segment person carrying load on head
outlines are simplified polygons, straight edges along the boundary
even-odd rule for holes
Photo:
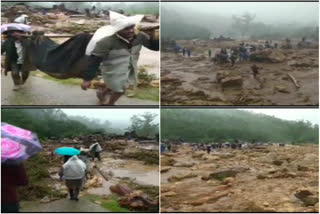
[[[114,105],[119,98],[125,93],[126,89],[131,86],[135,86],[137,81],[137,64],[142,46],[146,47],[152,50],[159,51],[159,40],[158,35],[155,31],[149,35],[143,32],[135,33],[135,28],[138,23],[142,21],[143,15],[139,15],[128,17],[110,10],[110,25],[98,29],[93,37],[87,46],[86,55],[90,56],[87,70],[82,85],[82,89],[85,90],[91,85],[91,80],[94,78],[99,66],[102,73],[103,80],[106,85],[107,86],[97,91],[97,96],[102,105]]]

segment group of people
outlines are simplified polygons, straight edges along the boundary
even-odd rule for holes
[[[68,189],[70,196],[70,200],[79,201],[78,197],[79,193],[87,178],[90,167],[90,163],[89,158],[93,161],[97,158],[101,160],[100,154],[102,151],[101,145],[97,142],[95,142],[87,149],[81,148],[80,151],[81,151],[79,155],[63,155],[63,164],[59,172],[60,180],[65,180],[66,185]],[[27,186],[29,182],[26,170],[23,163],[17,164],[15,165],[3,163],[1,166],[1,212],[19,212],[20,207],[19,202],[17,190],[18,186]]]
[[[213,61],[217,63],[218,64],[222,64],[231,63],[231,66],[235,66],[234,65],[237,61],[241,62],[244,61],[248,61],[250,57],[250,54],[254,53],[258,51],[262,51],[265,49],[275,49],[279,48],[279,47],[278,43],[271,40],[265,40],[264,44],[250,44],[242,42],[237,46],[236,46],[229,48],[221,48],[220,52],[216,54],[213,58]],[[293,48],[293,46],[290,39],[286,38],[284,42],[280,48],[285,49],[289,49]],[[309,43],[307,42],[305,37],[303,37],[301,41],[298,43],[298,47],[307,47]],[[209,48],[208,53],[209,58],[211,58],[212,52]]]
[[[93,80],[96,76],[98,70],[100,70],[105,84],[105,86],[100,88],[97,92],[97,97],[102,105],[114,105],[119,98],[123,95],[127,89],[136,85],[138,68],[137,63],[140,55],[140,51],[142,46],[155,51],[159,51],[159,39],[156,31],[149,31],[136,33],[135,28],[138,23],[142,20],[143,16],[140,15],[127,17],[126,16],[109,10],[110,16],[110,25],[98,29],[92,38],[92,50],[82,54],[88,56],[87,68],[82,75],[83,81],[81,88],[86,91],[91,85]],[[18,91],[26,81],[29,75],[29,71],[23,69],[24,57],[27,53],[24,47],[24,31],[12,28],[7,30],[4,34],[6,34],[6,39],[2,44],[1,55],[6,54],[5,67],[5,74],[10,71],[12,72],[12,77],[14,84],[13,91]],[[91,40],[88,45],[90,45]]]
[[[179,54],[181,51],[182,55],[182,56],[186,56],[191,57],[191,49],[189,48],[183,47],[183,48],[176,44],[174,44],[173,47],[172,47],[175,54]]]
[[[193,151],[205,151],[209,154],[210,154],[212,150],[222,149],[223,148],[240,149],[242,148],[242,144],[238,142],[233,142],[235,143],[224,143],[226,144],[218,143],[211,143],[213,144],[203,143],[198,144],[196,143],[191,145]]]

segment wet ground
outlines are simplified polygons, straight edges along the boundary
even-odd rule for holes
[[[161,52],[161,103],[165,105],[318,105],[318,79],[319,75],[318,68],[318,49],[275,50],[285,57],[285,61],[274,63],[238,62],[232,68],[230,64],[221,65],[214,64],[207,54],[209,47],[213,50],[212,56],[222,48],[231,47],[237,44],[237,42],[230,42],[218,43],[210,41],[202,41],[202,43],[194,44],[190,41],[178,41],[178,44],[184,47],[192,48],[192,57],[183,57],[181,53],[177,54],[166,52]],[[224,77],[240,76],[244,84],[222,87],[217,78],[217,73],[223,73]],[[252,72],[250,67],[254,64],[261,68],[258,79],[253,78]],[[288,74],[292,75],[299,82],[300,88],[296,88]]]
[[[91,202],[85,199],[80,198],[78,202],[69,200],[70,199],[62,199],[54,201],[47,203],[41,203],[37,201],[33,201],[27,202],[25,201],[20,204],[21,207],[20,212],[70,212],[68,213],[77,212],[110,212],[99,205]]]
[[[159,186],[159,173],[158,166],[151,165],[144,165],[141,161],[129,160],[113,160],[109,158],[102,159],[102,163],[99,163],[99,167],[102,171],[106,173],[110,173],[111,172],[115,178],[122,178],[126,177],[134,180],[135,183],[142,185],[148,185]]]
[[[128,179],[133,182],[140,185],[155,186],[159,186],[159,169],[158,165],[146,165],[140,161],[130,159],[126,160],[112,158],[112,153],[103,152],[101,161],[90,162],[90,174],[92,179],[97,178],[95,184],[89,186],[90,180],[85,181],[85,188],[80,192],[79,197],[80,201],[76,202],[69,200],[69,196],[63,199],[47,202],[49,203],[42,203],[40,201],[22,201],[21,205],[22,207],[21,211],[24,212],[100,212],[109,212],[97,204],[93,203],[87,200],[84,196],[88,194],[106,197],[111,196],[110,186],[118,184],[123,179],[127,180]],[[60,171],[59,167],[52,167],[48,169],[51,179],[47,182],[58,191],[67,193],[67,189],[64,183],[59,180],[58,172]]]
[[[12,91],[13,83],[10,75],[6,76],[2,74],[1,78],[1,101],[2,105],[99,105],[98,99],[96,97],[96,90],[90,89],[86,91],[82,90],[79,86],[62,84],[54,81],[44,79],[40,77],[30,76],[26,83],[21,90],[17,91]],[[126,96],[122,96],[115,105],[158,105],[158,102],[151,101],[125,97]]]
[[[162,212],[318,212],[318,195],[319,191],[318,181],[319,177],[318,154],[318,145],[307,145],[305,146],[288,146],[284,147],[274,146],[264,146],[257,149],[246,149],[238,150],[224,149],[208,154],[203,151],[193,151],[188,147],[180,147],[177,153],[164,153],[161,157],[161,205]],[[230,175],[222,173],[215,178],[208,176],[212,173],[224,172],[222,171],[229,171]],[[299,192],[306,192],[302,201],[294,195]]]

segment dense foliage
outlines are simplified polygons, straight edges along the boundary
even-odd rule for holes
[[[304,143],[318,143],[318,125],[313,125],[307,121],[292,121],[282,120],[278,118],[261,114],[257,114],[246,111],[227,109],[229,110],[216,109],[218,110],[208,109],[203,110],[197,109],[161,109],[161,139],[178,139],[182,138],[186,141],[193,142],[215,142],[232,141],[236,139],[249,142],[255,141],[266,142]]]
[[[48,138],[53,136],[58,138],[78,136],[91,134],[99,132],[100,133],[104,133],[105,131],[99,127],[92,126],[88,126],[81,122],[72,119],[62,111],[59,109],[2,109],[1,115],[2,121],[16,126],[30,130],[37,133],[39,138],[42,139]]]
[[[126,130],[131,131],[135,131],[138,136],[142,136],[147,137],[154,138],[155,135],[159,133],[159,124],[154,122],[157,116],[158,115],[148,112],[144,112],[143,114],[139,115],[134,115],[130,118],[131,122],[131,126]]]

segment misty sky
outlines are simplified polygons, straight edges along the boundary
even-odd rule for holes
[[[141,114],[145,112],[150,112],[159,115],[159,109],[61,109],[69,115],[80,115],[92,118],[111,121],[110,122],[115,125],[124,124],[129,124],[131,116],[138,114]],[[305,120],[309,121],[313,124],[319,124],[318,115],[318,109],[238,109],[243,110],[250,111],[256,113],[262,113],[267,115],[274,116],[281,119],[297,121],[298,120]],[[159,116],[155,121],[159,122]]]
[[[130,118],[134,115],[142,114],[145,112],[150,112],[159,115],[159,109],[62,109],[62,111],[69,115],[76,115],[85,116],[90,118],[94,118],[102,120],[106,120],[110,121],[112,125],[126,124],[130,125]],[[154,122],[159,123],[159,117],[157,117],[154,121]]]
[[[198,3],[192,2],[175,2],[173,3],[167,2],[165,3],[161,3],[161,5],[168,6],[172,9],[187,9],[191,10],[195,12],[199,12],[199,16],[204,13],[209,13],[221,16],[231,17],[233,15],[241,15],[246,12],[256,15],[255,21],[261,21],[267,24],[284,23],[291,22],[295,22],[303,24],[306,23],[318,23],[318,11],[319,3],[315,2],[196,2]],[[191,18],[195,19],[198,17],[193,17]]]
[[[300,120],[305,120],[310,122],[313,124],[319,124],[319,120],[318,109],[244,109],[255,113],[261,113],[283,119],[287,120],[291,120],[295,121]]]

